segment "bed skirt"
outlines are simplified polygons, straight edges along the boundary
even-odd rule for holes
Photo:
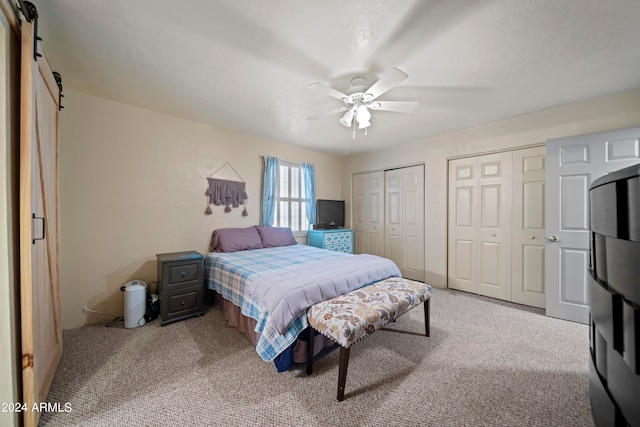
[[[242,314],[241,309],[230,301],[225,299],[215,291],[210,291],[215,293],[213,305],[214,308],[220,309],[223,313],[228,325],[236,328],[250,340],[254,347],[256,347],[261,333],[255,332],[256,320]],[[317,334],[314,340],[314,357],[324,349],[336,345],[333,341],[323,335]],[[297,340],[294,346],[294,363],[306,363],[306,342]]]

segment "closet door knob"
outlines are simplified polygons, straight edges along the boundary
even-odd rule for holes
[[[560,239],[557,236],[553,235],[552,235],[547,239],[551,242],[556,242]]]

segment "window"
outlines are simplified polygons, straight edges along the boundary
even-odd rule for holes
[[[276,195],[276,199],[275,226],[282,227],[290,227],[293,232],[308,230],[309,226],[306,209],[306,195],[302,164],[280,161],[279,168],[279,180]]]

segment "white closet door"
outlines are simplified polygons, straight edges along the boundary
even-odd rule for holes
[[[545,146],[513,151],[513,186],[512,257],[512,301],[518,303],[541,308],[545,307],[545,195]]]
[[[366,253],[380,256],[384,256],[384,171],[374,172],[354,175],[352,180],[353,192],[354,219],[353,224],[355,240],[355,253]]]
[[[640,162],[640,127],[622,130],[560,138],[547,141],[546,146],[547,169],[546,174],[547,191],[546,204],[547,232],[546,265],[546,312],[549,316],[588,324],[589,312],[587,296],[587,269],[589,265],[589,231],[588,188],[594,180],[608,173]]]
[[[476,260],[478,235],[478,210],[476,206],[477,180],[478,173],[475,157],[449,161],[449,204],[448,279],[448,287],[455,289],[474,293],[478,292],[477,266],[478,260]]]
[[[402,262],[401,269],[404,277],[414,280],[424,281],[424,263],[425,259],[424,240],[424,225],[425,221],[424,210],[424,165],[402,168],[402,190],[403,204],[402,209],[403,213],[402,218]]]
[[[424,281],[424,166],[420,165],[385,171],[385,243],[386,257],[394,261],[401,270],[403,277],[420,281]]]
[[[354,231],[354,253],[359,254],[366,253],[367,239],[366,203],[366,174],[357,174],[352,176],[352,206],[353,212],[352,227]]]
[[[511,300],[511,210],[510,206],[511,184],[511,153],[499,153],[469,158],[450,160],[449,171],[450,188],[449,193],[449,287],[501,299]]]
[[[402,169],[399,169],[385,171],[385,254],[386,258],[391,259],[402,271],[402,250],[403,223],[402,219],[403,215]]]
[[[353,225],[355,237],[355,253],[367,253],[389,258],[397,264],[405,278],[424,281],[424,165],[352,175],[352,187]]]

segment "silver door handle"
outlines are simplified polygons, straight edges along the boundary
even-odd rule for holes
[[[547,239],[551,242],[556,242],[560,239],[557,236],[553,235],[552,235]]]

